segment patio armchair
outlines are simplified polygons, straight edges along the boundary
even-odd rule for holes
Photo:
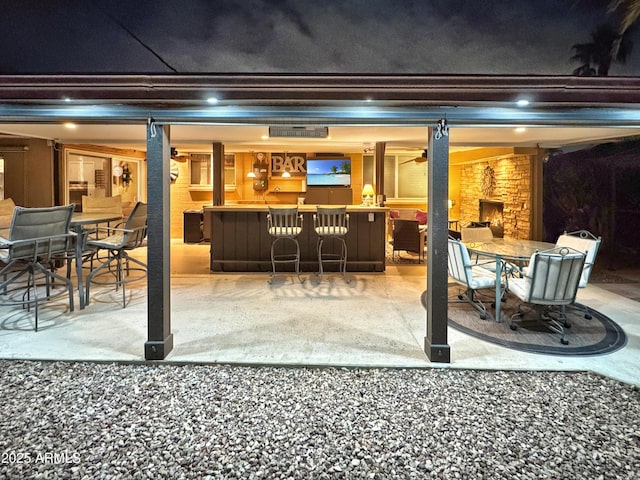
[[[109,254],[106,260],[90,272],[86,279],[85,298],[85,306],[90,303],[90,287],[91,283],[103,285],[115,285],[117,290],[122,288],[122,296],[123,308],[126,307],[126,284],[146,277],[146,263],[139,260],[129,255],[128,252],[144,245],[147,232],[147,204],[138,201],[122,228],[101,227],[97,228],[107,234],[105,238],[91,239],[87,241],[88,247],[100,250],[107,250]],[[130,271],[143,272],[143,274],[130,277]],[[130,268],[129,262],[135,263],[138,267]]]
[[[75,249],[75,233],[71,232],[69,227],[74,205],[56,206],[58,207],[35,208],[15,207],[7,238],[0,237],[0,260],[4,265],[0,272],[0,303],[4,305],[18,305],[29,310],[33,306],[35,313],[35,331],[38,331],[39,305],[41,300],[50,300],[66,292],[69,296],[69,310],[74,311],[73,286],[69,279],[56,273],[51,266],[57,258],[69,259],[73,257]],[[55,280],[65,286],[64,290],[54,292]]]
[[[583,270],[580,279],[579,288],[585,288],[588,284],[595,260],[597,254],[601,244],[601,237],[597,237],[585,229],[568,233],[566,231],[559,236],[556,242],[556,246],[566,246],[585,253],[586,256]],[[584,306],[584,317],[591,320],[592,316],[587,306]]]
[[[524,310],[525,306],[520,305],[517,312],[510,317],[510,328],[515,331],[519,325],[515,319],[522,319],[525,314],[532,311],[536,313],[536,320],[550,330],[561,335],[561,343],[565,345],[569,343],[565,338],[565,328],[570,327],[563,308],[557,309],[553,307],[562,307],[572,304],[575,300],[586,257],[585,253],[581,252],[570,247],[556,247],[552,249],[534,253],[530,259],[529,265],[522,278],[514,278],[508,279],[508,290],[522,301],[529,306]]]
[[[448,274],[455,282],[464,287],[464,291],[457,295],[458,300],[470,303],[479,313],[481,319],[487,319],[487,309],[485,305],[478,297],[477,290],[489,289],[494,290],[494,295],[495,301],[500,301],[504,294],[506,286],[506,282],[502,283],[505,287],[501,288],[499,292],[495,292],[496,284],[496,272],[484,267],[495,266],[495,259],[485,263],[472,263],[468,250],[465,244],[459,240],[450,237],[448,240]]]
[[[415,220],[394,219],[392,227],[392,260],[395,260],[396,252],[405,251],[418,254],[419,264],[424,257],[424,232],[420,231],[419,221]]]

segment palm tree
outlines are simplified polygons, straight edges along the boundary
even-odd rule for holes
[[[640,16],[640,0],[610,0],[609,5],[609,10],[610,12],[621,10],[623,15],[620,24],[619,32],[621,36],[632,26]]]
[[[609,5],[609,12],[619,11],[623,12],[619,27],[619,33],[620,37],[624,36],[633,24],[637,21],[640,16],[640,0],[610,0]],[[620,47],[619,42],[615,42],[613,48],[612,55],[615,59],[617,55]]]
[[[573,71],[574,75],[588,76],[590,75],[607,76],[613,62],[625,63],[630,54],[633,44],[626,34],[620,35],[610,24],[604,24],[597,27],[595,31],[591,33],[591,43],[575,44],[571,47],[575,51],[575,55],[571,57],[571,60],[580,61],[581,65]],[[613,54],[614,50],[616,53],[615,57]]]

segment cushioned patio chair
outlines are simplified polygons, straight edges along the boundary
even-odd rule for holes
[[[73,286],[69,279],[56,273],[51,266],[57,258],[71,259],[75,251],[75,233],[71,232],[69,227],[74,205],[56,206],[58,207],[35,208],[15,207],[7,238],[0,238],[0,260],[4,265],[0,272],[0,303],[6,305],[19,305],[26,309],[35,308],[35,331],[38,331],[39,305],[41,300],[50,300],[66,292],[69,296],[69,310],[74,311]],[[55,291],[55,280],[65,286],[64,290]]]
[[[532,311],[536,313],[536,320],[550,330],[561,335],[561,343],[565,345],[569,343],[565,338],[565,328],[570,327],[563,310],[554,308],[572,304],[575,300],[586,257],[585,253],[581,252],[570,247],[557,247],[552,249],[534,253],[530,259],[529,265],[522,278],[508,278],[508,291],[513,294],[528,305],[528,310],[524,310],[525,306],[520,305],[517,312],[511,316],[510,323],[511,329],[516,330],[519,326],[515,319],[522,319],[525,314]]]
[[[87,240],[87,245],[98,249],[107,250],[109,254],[107,260],[89,273],[86,280],[85,305],[90,303],[90,287],[91,283],[103,285],[115,285],[117,290],[122,286],[122,294],[123,308],[126,307],[126,284],[146,277],[146,263],[139,260],[129,255],[128,252],[144,245],[147,232],[147,204],[138,202],[127,219],[123,228],[99,227],[99,229],[107,234],[105,238]],[[131,271],[144,273],[130,277]],[[130,268],[129,262],[135,263],[138,267]]]
[[[601,244],[601,237],[597,237],[588,231],[584,230],[569,232],[565,232],[559,236],[556,242],[556,246],[567,246],[586,254],[584,266],[579,284],[579,288],[585,288],[588,284],[595,260],[597,254]],[[584,306],[584,317],[591,320],[592,316],[587,306]]]
[[[455,282],[464,287],[464,291],[458,294],[458,300],[470,303],[479,313],[481,319],[487,319],[487,309],[484,303],[477,297],[477,290],[493,290],[493,298],[500,302],[504,293],[505,288],[501,288],[500,292],[495,293],[496,279],[496,272],[484,267],[491,264],[495,267],[495,258],[485,264],[479,263],[472,263],[469,254],[467,247],[459,240],[452,238],[448,238],[448,274]],[[506,286],[506,281],[501,284]]]

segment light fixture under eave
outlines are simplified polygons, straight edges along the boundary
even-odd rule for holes
[[[289,173],[288,169],[284,171],[281,176],[283,178],[290,178],[291,176],[290,171]]]

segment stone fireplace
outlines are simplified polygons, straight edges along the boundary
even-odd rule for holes
[[[531,174],[531,165],[532,161],[530,155],[513,155],[481,161],[461,166],[460,175],[460,197],[459,216],[461,226],[465,226],[477,221],[490,221],[494,231],[494,236],[526,239],[530,236]],[[500,213],[480,211],[484,202],[494,210],[498,209]]]
[[[504,219],[503,215],[504,207],[504,202],[482,199],[481,199],[479,201],[479,222],[490,222],[490,226],[494,237],[503,238],[504,236]]]

